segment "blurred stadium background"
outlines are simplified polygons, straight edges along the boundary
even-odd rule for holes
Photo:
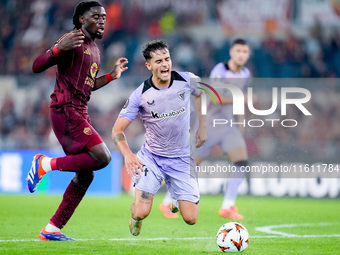
[[[100,91],[93,93],[89,106],[89,111],[93,124],[112,151],[114,159],[107,169],[97,174],[96,181],[90,192],[115,196],[130,186],[121,173],[122,162],[110,137],[113,124],[128,95],[150,75],[144,64],[141,48],[150,39],[163,38],[169,43],[174,69],[190,71],[202,77],[207,77],[215,63],[228,59],[228,51],[231,41],[238,36],[248,40],[252,50],[251,58],[247,65],[255,78],[265,78],[324,79],[326,86],[314,85],[309,106],[314,117],[302,119],[297,112],[289,112],[287,118],[299,119],[299,128],[289,129],[278,126],[273,128],[247,129],[246,137],[251,161],[260,160],[281,163],[287,161],[305,163],[339,163],[340,147],[340,103],[339,99],[340,53],[340,0],[140,0],[116,1],[102,0],[107,12],[107,21],[104,38],[96,41],[101,51],[101,75],[111,70],[112,65],[117,58],[123,56],[129,59],[129,68],[121,78]],[[59,36],[73,28],[72,19],[74,7],[80,1],[38,0],[0,0],[0,183],[0,193],[26,193],[25,177],[31,163],[32,156],[38,151],[44,150],[49,155],[62,155],[62,151],[51,130],[48,115],[49,96],[53,89],[55,81],[55,72],[53,68],[39,75],[32,73],[31,68],[34,58],[49,48]],[[287,181],[253,179],[242,185],[241,194],[284,196],[340,197],[340,179],[301,178]],[[136,152],[144,141],[142,124],[137,119],[126,132],[131,148]],[[70,178],[50,175],[39,187],[42,192],[62,192],[65,188],[59,183],[64,181],[66,186]],[[212,194],[221,193],[222,181],[208,178],[201,181],[202,193]],[[262,93],[271,93],[270,84],[259,88]],[[214,153],[219,156],[218,147]]]

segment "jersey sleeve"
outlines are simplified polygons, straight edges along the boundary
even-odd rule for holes
[[[251,83],[252,79],[252,77],[251,73],[247,67],[246,70],[246,75],[243,89],[242,89],[244,93],[245,91],[246,93],[247,89]]]
[[[190,72],[187,74],[189,74],[190,82],[190,91],[191,95],[195,96],[199,96],[201,92],[201,91],[198,87],[197,81],[198,82],[202,81],[201,80],[201,78],[194,74]]]
[[[69,32],[60,37],[53,46],[44,53],[40,55],[35,59],[33,64],[32,66],[32,70],[34,73],[38,73],[42,72],[46,70],[50,67],[58,63],[58,56],[53,53],[53,47],[60,42],[68,35],[72,32]]]
[[[139,89],[138,89],[134,91],[127,100],[120,113],[118,117],[123,117],[127,119],[132,122],[140,111],[141,101],[141,94]]]
[[[211,78],[218,79],[222,78],[221,71],[221,66],[224,66],[222,65],[224,64],[220,63],[218,64],[211,70],[210,75],[209,77]]]
[[[49,50],[44,53],[40,55],[35,59],[33,64],[32,66],[32,70],[34,73],[38,73],[42,72],[46,70],[50,67],[56,64],[57,64],[57,56],[52,52],[52,48],[49,49]]]

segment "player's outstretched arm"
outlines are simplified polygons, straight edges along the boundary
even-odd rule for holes
[[[61,37],[55,45],[54,45],[46,52],[37,57],[34,62],[32,67],[32,71],[35,73],[39,73],[44,71],[50,67],[56,64],[60,55],[62,52],[72,50],[76,48],[82,46],[80,45],[84,42],[84,38],[85,38],[83,34],[80,30],[76,30],[68,33]]]
[[[207,139],[206,119],[206,115],[202,115],[201,107],[201,103],[202,97],[203,92],[201,92],[200,95],[195,98],[195,107],[199,120],[199,126],[196,133],[196,147],[198,148],[204,144],[204,143]]]
[[[50,67],[56,64],[57,64],[57,59],[55,54],[53,54],[53,47],[46,52],[37,57],[34,61],[32,66],[32,70],[34,73],[38,73],[42,72],[46,70]]]
[[[131,122],[127,119],[123,117],[119,117],[113,127],[112,132],[112,138],[114,142],[124,157],[125,163],[126,168],[129,174],[137,175],[135,174],[137,173],[140,175],[143,170],[143,162],[134,154],[133,154],[128,145],[124,132]]]
[[[95,84],[93,90],[96,90],[108,84],[111,81],[120,78],[121,74],[126,70],[129,68],[125,65],[127,65],[128,61],[126,58],[119,58],[115,63],[115,64],[112,71],[109,73],[100,77],[96,78]]]

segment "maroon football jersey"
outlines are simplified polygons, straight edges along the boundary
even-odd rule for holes
[[[95,42],[80,29],[85,37],[84,42],[81,46],[73,50],[62,52],[58,56],[54,56],[51,49],[37,58],[33,66],[33,71],[38,72],[45,70],[52,65],[57,64],[56,82],[54,90],[51,96],[52,100],[51,103],[51,107],[59,107],[66,104],[74,107],[78,109],[87,109],[87,104],[90,98],[91,93],[95,83],[96,76],[100,66],[100,52]],[[66,34],[65,34],[58,39],[57,43],[61,42],[69,33],[74,33],[72,31]]]

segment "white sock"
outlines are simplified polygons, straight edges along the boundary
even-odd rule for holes
[[[51,158],[47,157],[43,157],[41,164],[42,164],[42,167],[46,173],[52,171],[51,164]]]
[[[45,228],[46,231],[49,232],[58,232],[61,230],[59,228],[49,223],[48,223],[46,227]]]
[[[224,199],[221,207],[225,209],[227,209],[235,205],[235,201],[231,200]]]
[[[169,191],[167,191],[162,203],[166,205],[169,205],[170,204],[172,200],[171,195]]]
[[[230,207],[235,205],[235,203],[237,196],[238,192],[238,188],[242,182],[243,180],[243,178],[229,178],[226,183],[224,198],[224,200],[221,207],[226,209]]]

